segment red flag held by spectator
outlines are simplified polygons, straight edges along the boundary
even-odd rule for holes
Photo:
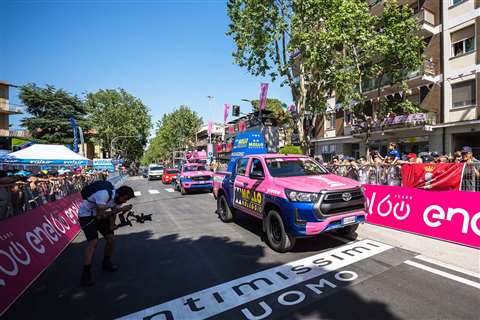
[[[406,164],[402,165],[402,183],[403,187],[409,187],[432,190],[460,190],[461,185],[464,163],[422,163],[418,164]]]

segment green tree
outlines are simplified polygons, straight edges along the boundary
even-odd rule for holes
[[[363,100],[363,88],[366,81],[372,77],[381,78],[387,74],[395,81],[402,81],[406,71],[417,69],[421,61],[422,43],[421,38],[417,35],[418,25],[408,7],[398,7],[396,0],[386,0],[384,13],[379,17],[370,16],[367,0],[228,0],[227,12],[231,20],[227,34],[233,38],[236,48],[233,53],[234,61],[255,76],[270,76],[272,81],[281,78],[281,85],[289,85],[300,116],[295,123],[304,148],[308,148],[310,136],[321,122],[328,106],[327,100],[334,95],[341,107],[348,110]],[[313,126],[302,128],[306,116],[312,117]]]
[[[286,105],[279,100],[271,98],[273,99],[268,98],[266,102],[266,110],[271,111],[273,115],[277,121],[279,126],[280,125],[289,124],[292,119]],[[252,100],[251,103],[254,111],[258,111],[259,102],[258,98],[257,100]]]
[[[89,123],[85,120],[86,114],[86,110],[80,98],[62,89],[57,89],[53,86],[49,85],[43,88],[32,83],[20,87],[19,98],[26,107],[26,110],[30,116],[21,120],[22,125],[26,127],[30,132],[34,140],[42,143],[69,144],[73,144],[73,132],[70,121],[70,117],[76,119],[78,125],[83,128],[85,133],[90,128]]]
[[[173,151],[184,150],[193,146],[194,146],[196,135],[202,124],[202,120],[197,113],[186,106],[182,106],[170,113],[165,114],[157,124],[157,128],[155,137],[150,142],[149,146],[146,151],[142,161],[145,164],[157,161],[162,161],[170,159]]]
[[[148,138],[151,126],[151,117],[148,107],[139,99],[130,94],[123,89],[108,89],[86,94],[86,103],[89,113],[89,120],[91,121],[94,131],[94,135],[93,140],[100,145],[103,150],[109,152],[113,140],[114,156],[119,154],[129,162],[137,160],[141,157]]]

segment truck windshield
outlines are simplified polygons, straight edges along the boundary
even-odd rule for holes
[[[301,176],[318,175],[330,173],[327,170],[313,161],[305,158],[291,158],[293,159],[285,158],[272,159],[266,159],[267,166],[271,176],[274,177],[284,177]]]
[[[150,167],[149,169],[150,171],[154,171],[163,170],[163,167],[157,166],[155,167]]]
[[[182,170],[186,172],[197,171],[208,171],[208,169],[204,166],[198,165],[200,166],[188,166],[184,167],[184,170]]]
[[[174,169],[169,169],[171,170],[167,170],[167,174],[174,174],[178,173],[178,170]]]

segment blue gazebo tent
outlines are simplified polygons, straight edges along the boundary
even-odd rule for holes
[[[72,151],[63,145],[35,144],[24,149],[5,155],[0,158],[0,163],[5,165],[34,166],[86,166],[92,163],[90,160]]]

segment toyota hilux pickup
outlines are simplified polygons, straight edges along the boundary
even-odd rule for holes
[[[252,154],[236,159],[229,172],[220,172],[214,174],[214,196],[217,201],[217,213],[222,222],[229,222],[233,220],[236,213],[240,212],[248,214],[262,220],[263,230],[266,234],[265,238],[272,249],[279,252],[286,252],[292,249],[295,244],[295,240],[300,237],[309,237],[332,230],[347,236],[354,237],[357,226],[365,221],[366,209],[366,202],[362,187],[357,181],[335,175],[331,173],[324,167],[309,157],[300,155],[267,154]]]
[[[205,164],[198,163],[187,163],[182,166],[180,172],[178,176],[174,181],[175,187],[178,190],[184,195],[192,190],[205,189],[211,191],[213,187],[213,172],[208,170]]]

